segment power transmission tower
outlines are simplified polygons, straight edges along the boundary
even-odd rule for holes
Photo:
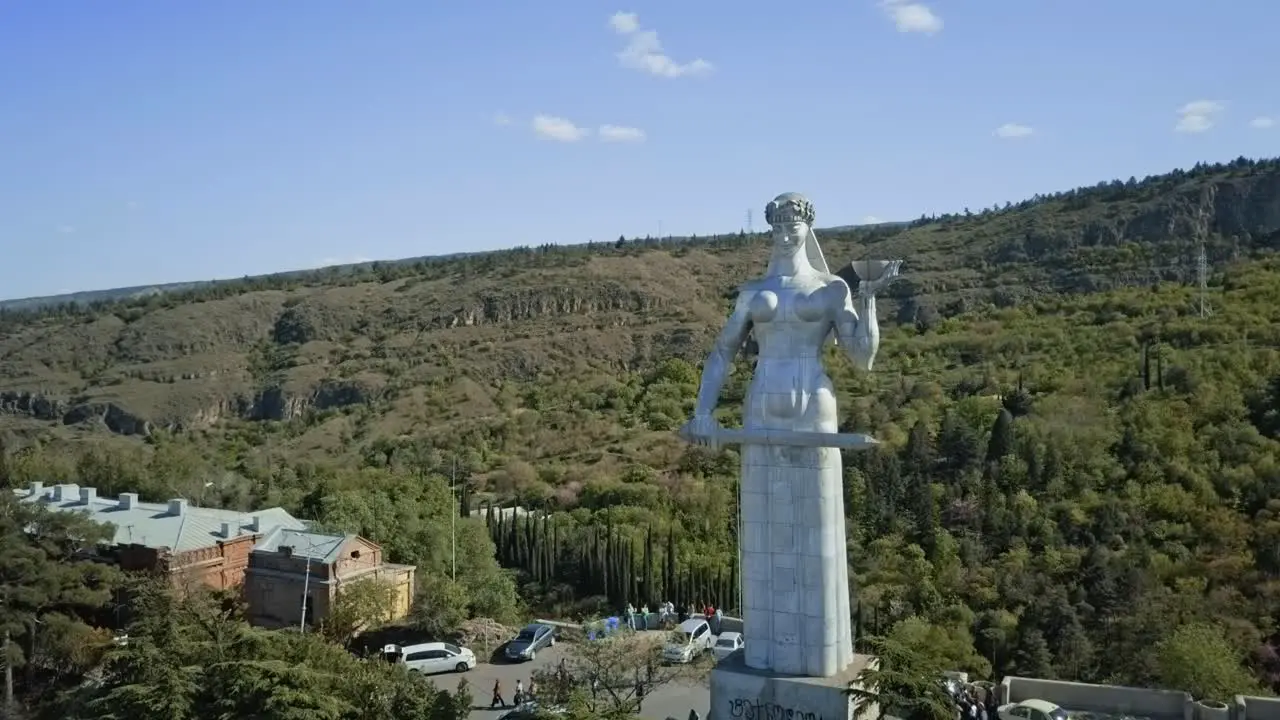
[[[1197,260],[1198,308],[1200,318],[1204,318],[1212,314],[1212,311],[1208,304],[1207,299],[1208,266],[1205,245],[1202,238],[1199,245]]]
[[[1196,262],[1196,267],[1198,291],[1198,313],[1201,318],[1207,317],[1213,313],[1207,302],[1208,267],[1206,245],[1209,233],[1210,211],[1215,207],[1216,195],[1216,187],[1210,186],[1202,195],[1196,218],[1195,228],[1198,247]]]
[[[746,212],[746,230],[749,235],[754,235],[753,220],[753,210],[749,207]]]

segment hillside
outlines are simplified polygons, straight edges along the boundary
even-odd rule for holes
[[[880,436],[885,447],[846,458],[851,563],[862,631],[920,650],[942,668],[1179,687],[1213,699],[1280,686],[1280,309],[1280,161],[1241,161],[1139,180],[1111,182],[989,210],[821,236],[832,264],[866,256],[905,258],[904,277],[881,308],[884,338],[874,374],[859,375],[831,348],[828,364],[848,427]],[[124,303],[0,315],[0,482],[78,480],[106,494],[124,491],[244,508],[276,505],[385,544],[389,558],[420,565],[425,604],[496,617],[515,614],[517,584],[524,601],[565,614],[619,604],[637,592],[616,580],[671,567],[650,595],[734,605],[736,455],[689,448],[671,435],[691,410],[702,356],[723,321],[734,285],[763,270],[765,239],[726,235],[674,244],[642,239],[575,248],[548,247],[287,278],[265,278]],[[491,527],[492,545],[477,521],[463,522],[457,586],[447,579],[449,487],[455,468],[466,502],[514,503],[548,512],[547,524]],[[725,398],[725,420],[732,423],[750,363],[741,359]],[[1208,262],[1207,317],[1200,314],[1194,259],[1203,245]],[[515,580],[491,568],[495,547]],[[1190,679],[1177,673],[1192,665],[1215,670]]]
[[[493,411],[500,383],[593,369],[611,373],[648,367],[654,360],[673,356],[697,361],[724,314],[726,293],[763,267],[768,243],[762,238],[727,236],[671,245],[645,240],[590,247],[525,249],[493,254],[292,274],[100,305],[84,311],[0,314],[0,403],[9,428],[80,433],[101,427],[123,435],[146,435],[152,428],[205,429],[233,420],[290,420],[309,414],[359,405],[380,416],[376,436],[396,435],[421,424],[423,388],[431,387],[446,416],[432,410],[434,422]],[[1075,292],[1162,280],[1185,282],[1193,278],[1200,222],[1207,222],[1206,247],[1212,266],[1280,246],[1280,165],[1242,161],[1136,181],[1114,182],[977,213],[923,219],[907,227],[878,227],[824,235],[824,250],[833,266],[863,256],[906,258],[906,277],[882,311],[886,321],[945,318],[986,303],[1008,306],[1048,292]]]

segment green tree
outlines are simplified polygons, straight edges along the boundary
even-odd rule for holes
[[[996,463],[1013,452],[1014,446],[1013,415],[1006,409],[1002,408],[993,425],[986,455],[986,463],[991,464]]]
[[[114,535],[111,527],[92,522],[77,514],[50,511],[38,504],[18,501],[11,492],[0,492],[0,575],[0,629],[2,633],[5,664],[5,704],[12,708],[16,694],[14,668],[26,664],[36,647],[41,626],[55,618],[57,622],[81,625],[74,618],[97,610],[109,600],[118,582],[118,574],[109,566],[88,560],[85,556],[95,554],[99,545]],[[28,672],[28,685],[33,680]]]
[[[179,600],[161,583],[152,583],[135,588],[128,644],[117,649],[103,671],[101,682],[80,685],[47,710],[50,717],[116,720],[150,717],[196,720],[249,717],[277,720],[383,720],[394,717],[419,717],[443,720],[463,720],[470,712],[470,696],[463,690],[452,696],[414,678],[405,668],[376,659],[362,660],[317,634],[267,631],[250,627],[203,594]]]
[[[1160,681],[1167,688],[1183,690],[1198,699],[1229,703],[1234,696],[1260,693],[1259,684],[1244,666],[1242,656],[1228,641],[1223,627],[1202,623],[1182,625],[1157,645],[1156,652]]]
[[[321,632],[328,640],[346,646],[358,633],[376,627],[390,620],[394,609],[396,588],[389,583],[376,579],[361,579],[342,587],[321,626]]]
[[[465,589],[459,584],[445,577],[436,575],[426,575],[419,578],[417,591],[410,617],[415,626],[432,637],[444,638],[452,635],[458,631],[462,624],[469,616],[469,598]]]
[[[905,720],[954,720],[956,710],[955,705],[939,680],[946,668],[927,653],[918,652],[899,642],[884,637],[870,636],[864,639],[865,646],[879,661],[859,672],[856,682],[848,691],[863,712],[873,706],[877,709],[876,718],[896,717]]]

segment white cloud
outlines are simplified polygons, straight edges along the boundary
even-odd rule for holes
[[[863,217],[860,224],[869,225],[879,224],[883,222],[883,220],[876,216],[872,215],[868,215]]]
[[[512,123],[512,119],[504,113],[496,113],[493,117],[493,124],[500,126],[507,126]]]
[[[1222,113],[1224,108],[1220,103],[1208,100],[1198,100],[1186,104],[1177,111],[1179,119],[1175,126],[1174,131],[1182,133],[1199,133],[1204,132],[1212,128]]]
[[[1250,123],[1250,127],[1257,129],[1269,129],[1274,127],[1276,123],[1275,117],[1261,116],[1253,119]]]
[[[68,225],[60,225],[55,228],[56,232],[60,234],[73,234],[75,231],[75,227]]]
[[[1006,123],[997,128],[994,132],[994,135],[1000,138],[1011,139],[1022,138],[1030,136],[1034,134],[1034,129],[1028,126],[1016,123]]]
[[[597,131],[598,137],[605,142],[642,142],[646,139],[646,135],[644,131],[638,128],[633,127],[610,125],[605,124],[599,127]]]
[[[629,34],[634,32],[639,29],[638,17],[637,13],[617,12],[610,18],[609,23],[612,28],[619,34]]]
[[[576,142],[590,133],[588,129],[578,127],[572,122],[563,118],[540,114],[533,117],[532,124],[534,132],[540,136],[560,142]]]
[[[904,33],[920,33],[931,35],[941,32],[944,26],[943,20],[927,6],[923,4],[906,0],[882,0],[880,4],[885,13],[894,23],[898,31]]]
[[[705,75],[715,69],[708,61],[698,58],[686,63],[681,63],[666,55],[656,32],[651,30],[641,30],[637,15],[632,13],[619,12],[610,17],[609,25],[618,34],[628,38],[626,47],[616,55],[623,67],[663,77],[673,78],[687,76]]]

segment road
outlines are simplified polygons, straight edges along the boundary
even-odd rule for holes
[[[440,689],[455,690],[460,679],[465,677],[469,683],[474,705],[470,720],[497,720],[505,710],[487,709],[495,679],[499,680],[509,703],[518,679],[528,688],[532,670],[553,670],[564,655],[564,643],[538,652],[535,660],[517,664],[481,664],[466,674],[444,674],[428,678]],[[658,689],[644,699],[641,716],[647,720],[665,720],[668,716],[686,720],[690,709],[697,709],[701,717],[706,717],[709,710],[709,691],[707,687],[667,685]]]

